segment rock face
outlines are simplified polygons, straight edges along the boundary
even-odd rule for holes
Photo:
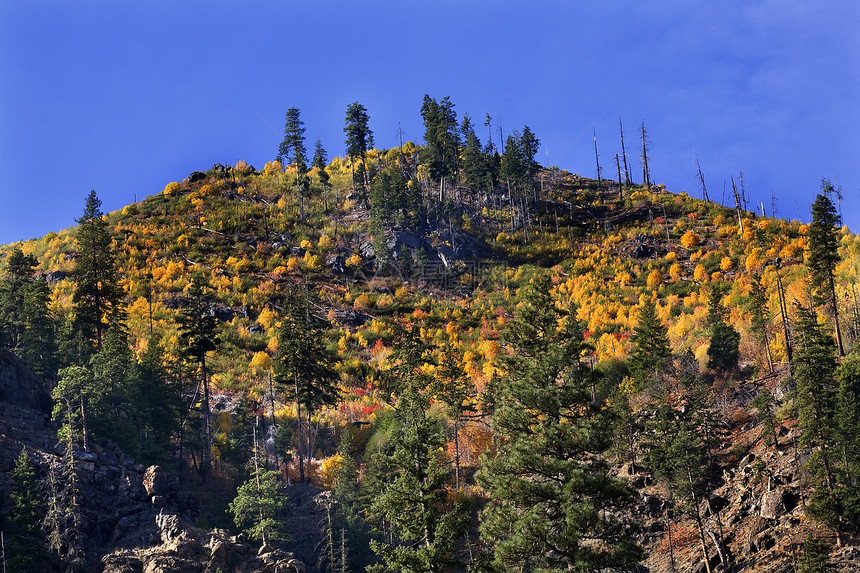
[[[172,573],[230,571],[241,573],[305,571],[304,565],[290,553],[271,549],[259,555],[250,544],[223,530],[206,531],[191,526],[197,513],[197,506],[192,496],[180,490],[177,478],[157,466],[143,467],[111,443],[104,440],[89,452],[76,450],[73,454],[77,462],[81,527],[87,541],[88,571],[103,571],[111,573]],[[63,462],[64,448],[57,443],[56,428],[49,418],[50,397],[41,380],[10,352],[0,349],[0,500],[5,500],[11,485],[10,473],[22,448],[26,447],[42,476]],[[62,570],[61,563],[54,563],[54,570]]]

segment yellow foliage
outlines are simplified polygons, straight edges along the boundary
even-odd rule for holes
[[[263,328],[267,330],[271,329],[277,317],[276,313],[267,307],[265,307],[259,314],[257,319],[257,323]]]
[[[335,478],[337,473],[343,465],[344,460],[340,453],[335,453],[335,454],[322,460],[318,473],[318,478],[322,487],[328,489],[333,489],[335,482]]]
[[[345,263],[347,267],[352,269],[356,269],[362,265],[363,261],[362,257],[358,254],[354,254],[346,259]]]
[[[653,290],[657,290],[663,283],[663,276],[660,271],[655,269],[650,272],[647,278],[646,285],[648,289]]]
[[[271,358],[267,352],[260,351],[255,353],[250,362],[250,367],[258,374],[268,371],[272,364]]]
[[[373,305],[371,300],[367,293],[362,293],[357,297],[353,303],[353,308],[360,311],[365,310],[369,310]]]
[[[174,194],[179,191],[181,187],[180,183],[176,182],[169,182],[165,187],[163,191],[163,195],[170,196]]]
[[[304,257],[305,259],[306,267],[311,270],[320,270],[323,266],[323,261],[320,256],[315,254],[311,256],[309,252],[307,252]]]
[[[733,269],[734,263],[730,256],[726,256],[721,259],[720,265],[720,269],[725,272]]]
[[[681,278],[681,267],[679,263],[674,263],[670,266],[669,273],[670,277],[673,282],[678,282]]]
[[[299,269],[300,265],[299,259],[296,257],[290,257],[287,262],[287,268],[290,272],[295,271]]]
[[[278,338],[273,336],[269,340],[267,347],[268,351],[273,354],[277,353],[279,345]]]
[[[690,249],[699,245],[700,243],[700,236],[692,230],[689,230],[683,234],[680,241],[682,246],[687,249]]]
[[[318,242],[318,246],[319,250],[324,252],[328,250],[333,247],[333,242],[330,236],[324,234],[320,236]]]
[[[708,278],[707,269],[701,264],[697,264],[694,270],[694,280],[698,282],[706,282]]]
[[[620,285],[618,286],[625,287],[632,282],[633,278],[627,271],[621,271],[616,274],[615,280]]]
[[[764,262],[761,256],[762,252],[761,248],[756,247],[752,249],[752,250],[747,257],[745,263],[745,267],[748,272],[753,272],[759,269]]]

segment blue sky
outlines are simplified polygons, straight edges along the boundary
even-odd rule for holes
[[[276,155],[287,107],[301,108],[310,148],[318,136],[331,155],[343,154],[343,122],[347,105],[356,100],[367,106],[378,147],[396,146],[398,125],[413,141],[422,142],[421,101],[425,92],[438,99],[450,95],[458,114],[469,113],[481,124],[486,113],[502,121],[506,133],[527,124],[543,142],[538,161],[594,177],[592,130],[597,132],[603,167],[611,174],[618,143],[618,116],[622,114],[629,148],[635,147],[635,128],[644,120],[650,135],[652,175],[671,190],[700,193],[695,178],[694,149],[702,165],[711,199],[722,199],[724,182],[742,171],[750,196],[770,210],[772,191],[777,197],[777,216],[806,219],[822,177],[838,180],[843,190],[842,212],[852,231],[860,229],[860,36],[860,1],[725,0],[721,1],[676,0],[516,2],[494,1],[378,2],[126,2],[81,0],[66,2],[0,0],[0,243],[40,236],[73,225],[91,188],[96,190],[107,210],[117,209],[197,170],[242,159],[258,167]],[[630,149],[637,175],[641,179],[637,153]]]

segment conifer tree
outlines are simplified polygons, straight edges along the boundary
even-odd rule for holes
[[[634,349],[631,359],[631,369],[637,382],[640,386],[649,385],[656,389],[660,389],[662,380],[665,375],[664,370],[670,367],[671,352],[668,337],[668,330],[657,317],[655,304],[650,301],[646,301],[641,308],[632,338]]]
[[[715,284],[709,295],[709,313],[707,321],[711,331],[711,341],[707,352],[708,358],[708,367],[725,372],[736,371],[738,363],[740,335],[735,328],[726,322],[726,311],[720,302],[721,296],[721,291]]]
[[[440,573],[457,564],[455,549],[466,529],[468,516],[463,505],[457,501],[451,507],[445,486],[449,475],[448,463],[443,448],[445,441],[443,428],[439,421],[428,414],[429,400],[421,390],[427,380],[413,374],[404,384],[403,390],[396,400],[396,416],[398,426],[392,439],[392,451],[383,462],[393,478],[380,489],[368,510],[372,520],[385,522],[390,531],[386,539],[371,541],[371,549],[382,558],[382,563],[369,567],[368,571],[375,573],[423,572]]]
[[[464,114],[461,126],[461,131],[464,143],[462,154],[463,164],[463,179],[465,184],[472,193],[476,193],[486,185],[487,179],[486,163],[479,138],[476,134],[471,119],[468,114]]]
[[[696,409],[693,404],[688,404],[687,408],[679,409],[671,407],[667,402],[658,408],[652,435],[653,439],[646,456],[648,465],[654,470],[655,476],[666,481],[673,494],[680,502],[678,507],[693,518],[696,523],[706,571],[711,572],[710,559],[701,504],[707,496],[708,459],[707,452],[707,437],[704,431],[704,425],[697,422],[694,416]]]
[[[756,411],[755,415],[761,427],[761,437],[763,442],[767,445],[778,446],[778,439],[777,428],[779,424],[775,413],[776,403],[772,393],[764,385],[750,404]]]
[[[313,453],[313,434],[311,430],[311,416],[319,407],[336,403],[338,397],[337,374],[333,369],[334,359],[324,345],[324,328],[320,321],[310,314],[310,303],[306,297],[294,296],[285,301],[281,327],[278,332],[278,351],[273,363],[275,380],[280,388],[295,399],[297,428],[295,435],[299,460],[300,481],[305,481],[305,459],[308,464]],[[301,419],[304,411],[305,420]]]
[[[309,184],[307,176],[307,152],[305,146],[305,130],[304,123],[301,119],[301,111],[294,107],[287,110],[285,122],[284,138],[280,145],[277,160],[282,162],[286,161],[288,165],[295,165],[296,171],[296,188],[299,199],[299,220],[304,221],[304,199],[307,195]]]
[[[64,564],[66,573],[74,573],[85,570],[87,556],[85,552],[87,537],[83,531],[83,521],[80,506],[80,491],[78,483],[78,470],[75,455],[75,441],[73,432],[67,432],[59,436],[63,446],[63,454],[61,462],[50,465],[47,478],[48,506],[43,525],[46,534],[48,549]]]
[[[330,176],[327,171],[326,168],[328,164],[327,153],[320,139],[317,139],[315,144],[313,160],[311,165],[317,169],[319,181],[323,191],[325,205],[325,209],[328,210],[327,199],[327,192],[330,186]]]
[[[346,149],[347,155],[350,160],[353,171],[353,190],[355,190],[356,175],[354,165],[356,160],[360,160],[362,168],[360,172],[361,178],[362,198],[367,202],[366,190],[369,184],[366,160],[367,151],[373,147],[373,134],[369,127],[369,115],[365,106],[356,101],[350,104],[347,108],[344,128]]]
[[[122,324],[124,316],[123,293],[119,280],[113,254],[108,224],[101,209],[101,202],[94,191],[91,191],[86,201],[84,213],[77,221],[79,226],[76,232],[77,254],[75,261],[75,288],[72,298],[75,316],[74,329],[81,332],[84,338],[93,342],[95,350],[101,349],[103,334],[108,327]]]
[[[205,477],[210,468],[212,441],[210,399],[210,377],[206,359],[209,352],[216,350],[220,341],[216,328],[217,322],[212,311],[213,303],[206,278],[200,274],[194,274],[191,278],[191,283],[188,288],[189,303],[181,312],[178,318],[179,328],[179,338],[182,345],[184,357],[198,366],[203,391],[202,410],[204,442],[202,449],[201,471]]]
[[[460,145],[458,124],[454,105],[447,96],[438,102],[433,98],[425,94],[421,110],[425,131],[424,137],[426,145],[422,159],[422,163],[426,164],[432,179],[439,181],[439,202],[444,205],[445,199],[445,181],[457,174],[459,145]]]
[[[16,248],[7,258],[6,275],[0,283],[0,345],[10,349],[35,372],[43,376],[52,376],[55,372],[55,355],[56,351],[55,322],[48,309],[50,290],[46,282],[33,276],[37,261],[33,255],[24,255],[22,251]]]
[[[519,314],[505,336],[513,352],[502,360],[505,375],[501,382],[492,419],[498,451],[485,462],[478,479],[491,498],[482,514],[481,535],[487,545],[493,547],[493,563],[501,570],[553,571],[619,569],[632,566],[642,553],[632,538],[632,527],[618,518],[619,511],[632,501],[632,492],[626,484],[609,476],[609,468],[604,455],[611,443],[611,430],[606,410],[592,400],[590,367],[583,363],[583,326],[575,320],[576,311],[559,309],[551,295],[549,277],[539,276],[519,292]]]
[[[267,545],[269,541],[286,539],[282,521],[277,518],[278,513],[289,507],[289,501],[281,489],[277,471],[265,469],[260,463],[260,453],[255,442],[253,446],[254,451],[251,476],[238,488],[236,496],[227,509],[233,514],[235,524],[239,527],[243,527],[251,538],[260,540],[263,545]]]
[[[839,431],[842,482],[841,503],[845,523],[855,532],[860,530],[860,434],[857,430],[860,426],[860,355],[854,349],[839,366],[837,372],[838,387],[836,420]]]
[[[92,382],[92,374],[88,368],[81,366],[70,366],[59,370],[59,381],[52,392],[52,396],[55,401],[52,414],[53,419],[61,423],[58,432],[59,439],[65,443],[74,444],[80,436],[84,450],[89,451],[90,444],[89,411],[89,402],[93,393]]]
[[[38,480],[27,450],[23,448],[17,459],[11,475],[13,482],[9,498],[10,512],[6,522],[6,545],[5,549],[7,573],[31,573],[41,569],[44,550],[44,538],[41,531],[41,525],[46,513],[46,508],[40,492]]]
[[[839,492],[836,481],[837,431],[835,424],[835,396],[831,389],[833,384],[836,367],[833,342],[822,330],[816,318],[809,310],[797,305],[799,344],[794,357],[794,376],[796,384],[794,396],[800,430],[799,447],[810,449],[810,457],[806,467],[814,474],[813,494],[807,509],[811,515],[835,530],[837,542],[841,547],[841,520],[839,508]]]
[[[834,273],[837,265],[840,261],[839,246],[840,242],[838,231],[841,221],[829,196],[833,193],[833,185],[827,180],[822,180],[822,192],[817,195],[812,207],[812,221],[809,226],[806,264],[809,270],[813,288],[814,300],[817,305],[825,305],[834,321],[837,347],[839,356],[844,355],[839,316],[838,302],[836,294]]]

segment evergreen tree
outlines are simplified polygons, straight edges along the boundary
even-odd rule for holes
[[[814,315],[809,310],[798,305],[797,309],[800,344],[795,353],[794,376],[796,384],[794,396],[800,430],[799,447],[810,449],[811,454],[806,467],[814,476],[813,494],[807,509],[808,513],[834,530],[837,537],[837,542],[841,547],[840,493],[837,486],[835,475],[837,433],[834,420],[835,410],[835,396],[831,389],[835,380],[836,363],[832,339],[823,332]]]
[[[857,430],[860,426],[860,354],[854,349],[837,369],[838,390],[837,399],[836,421],[839,431],[839,436],[843,484],[841,491],[842,510],[845,523],[855,532],[860,530],[860,434]]]
[[[358,102],[353,102],[347,108],[344,128],[346,151],[353,167],[353,190],[355,190],[356,174],[354,170],[354,165],[357,159],[361,161],[361,171],[359,172],[363,197],[366,204],[366,191],[368,184],[366,158],[367,151],[373,147],[373,134],[369,127],[369,116],[366,108]]]
[[[466,529],[468,516],[463,505],[455,502],[451,508],[445,486],[449,475],[448,463],[443,448],[445,440],[440,421],[428,416],[429,400],[420,390],[423,385],[420,376],[413,376],[406,384],[396,403],[398,427],[392,439],[392,452],[384,462],[392,477],[376,495],[368,511],[372,520],[385,523],[389,529],[387,538],[371,541],[371,549],[382,558],[383,563],[368,567],[368,571],[376,573],[423,572],[440,573],[457,564],[455,549]]]
[[[337,374],[333,367],[335,360],[324,345],[324,328],[316,318],[311,316],[308,298],[293,297],[285,302],[281,328],[278,332],[278,350],[273,364],[275,380],[280,388],[293,396],[296,406],[296,437],[299,460],[300,482],[305,480],[305,459],[309,464],[313,451],[313,435],[311,431],[311,416],[321,406],[336,404],[338,397]],[[304,410],[305,420],[301,419]]]
[[[457,174],[459,146],[459,132],[456,114],[453,104],[447,96],[439,102],[425,94],[421,110],[425,131],[424,137],[426,145],[421,161],[427,166],[431,178],[440,182],[439,202],[445,204],[445,180],[450,178]]]
[[[317,169],[319,181],[324,193],[324,201],[326,204],[325,208],[328,209],[327,202],[327,191],[330,186],[330,176],[327,171],[326,168],[328,164],[327,153],[320,139],[317,139],[315,145],[314,154],[311,165]]]
[[[7,258],[6,275],[0,283],[0,345],[10,349],[36,373],[46,377],[52,376],[55,372],[55,361],[56,345],[54,320],[48,309],[50,291],[46,282],[33,276],[37,261],[33,255],[24,255],[22,251],[16,248]]]
[[[254,449],[252,475],[238,488],[236,496],[227,509],[233,514],[235,524],[239,527],[243,527],[251,538],[260,540],[263,545],[267,545],[270,541],[288,539],[283,529],[283,522],[277,518],[278,513],[289,507],[289,501],[281,489],[277,471],[264,469],[259,463],[259,452],[255,444]]]
[[[633,540],[631,526],[619,519],[619,512],[631,502],[633,493],[625,483],[611,477],[604,454],[611,445],[611,429],[606,410],[592,399],[592,371],[583,361],[583,326],[575,320],[576,310],[562,311],[551,297],[549,277],[537,277],[519,293],[519,315],[504,337],[514,351],[502,360],[506,374],[501,381],[492,420],[498,451],[485,462],[478,479],[491,498],[482,514],[481,535],[486,544],[493,547],[494,564],[502,570],[557,571],[625,568],[635,563],[642,553]]]
[[[665,370],[671,366],[671,352],[668,337],[668,330],[657,317],[655,304],[650,301],[646,301],[641,308],[632,338],[634,348],[631,360],[631,370],[639,387],[650,386],[655,389],[661,389],[661,382],[665,374]]]
[[[5,549],[7,573],[30,573],[41,569],[44,549],[44,538],[41,531],[41,525],[46,513],[34,467],[25,448],[23,448],[17,459],[11,475],[13,482],[9,499],[10,505],[10,512],[6,522],[6,545]]]
[[[710,328],[711,339],[707,353],[708,357],[708,368],[729,372],[736,370],[738,364],[740,335],[735,328],[726,322],[726,311],[720,301],[722,291],[715,285],[711,290],[709,300],[709,313],[707,321]]]
[[[300,220],[304,221],[304,199],[307,195],[309,187],[309,181],[307,175],[307,152],[305,146],[305,130],[304,123],[301,119],[301,111],[294,107],[287,110],[285,122],[284,138],[280,145],[277,160],[296,167],[296,188],[299,199],[299,205],[300,211],[299,216]]]
[[[480,140],[475,132],[471,119],[468,114],[464,114],[461,126],[461,131],[464,144],[462,152],[463,171],[463,179],[465,184],[473,194],[486,186],[487,178],[486,161],[483,152]]]
[[[101,209],[101,201],[92,190],[87,199],[82,217],[77,220],[79,226],[76,232],[77,248],[77,255],[75,259],[75,288],[72,299],[75,314],[74,330],[79,331],[85,339],[93,342],[95,350],[101,349],[103,335],[107,327],[121,325],[124,321],[123,289],[120,284],[113,254],[108,224]]]
[[[63,445],[63,461],[50,465],[47,478],[48,506],[43,526],[46,533],[48,548],[64,566],[67,573],[75,573],[85,570],[87,536],[82,532],[83,521],[80,507],[77,462],[75,456],[75,447],[74,434],[70,432],[60,433],[60,438]]]
[[[60,422],[58,433],[60,440],[69,444],[74,444],[80,436],[84,450],[89,452],[90,442],[90,435],[88,418],[89,408],[89,401],[93,393],[92,382],[92,374],[88,368],[81,366],[70,366],[60,370],[58,383],[53,390],[52,396],[55,401],[52,414],[54,420]]]
[[[709,551],[705,533],[704,517],[701,510],[701,503],[707,498],[708,458],[708,437],[705,431],[705,425],[696,419],[697,408],[691,402],[684,408],[673,408],[664,402],[658,409],[652,433],[653,439],[646,456],[646,462],[653,470],[656,477],[665,480],[673,494],[679,501],[678,508],[692,517],[696,523],[706,571],[711,572]]]
[[[773,396],[766,386],[762,386],[755,398],[752,401],[750,405],[757,410],[755,414],[761,426],[761,439],[767,445],[778,446],[778,439],[777,428],[779,424],[775,414],[776,404]]]
[[[197,365],[201,379],[203,390],[203,399],[201,403],[204,440],[202,451],[201,470],[205,477],[210,467],[210,460],[212,443],[209,374],[206,359],[209,352],[216,350],[220,341],[216,328],[217,322],[212,311],[213,304],[209,290],[208,282],[202,274],[196,274],[191,277],[191,283],[188,288],[189,303],[179,315],[179,337],[185,359]]]
[[[90,369],[91,377],[88,382],[89,424],[93,436],[108,437],[113,440],[127,452],[137,455],[141,453],[142,446],[138,429],[142,412],[142,394],[137,364],[124,334],[114,329],[109,329],[104,336],[102,348],[90,359]]]
[[[840,357],[844,355],[839,318],[838,302],[836,294],[834,272],[841,259],[839,252],[839,228],[841,220],[829,196],[833,193],[833,185],[827,180],[822,180],[822,192],[817,195],[812,207],[812,221],[809,226],[806,264],[808,268],[813,288],[814,300],[817,305],[825,305],[834,321],[837,346]]]

